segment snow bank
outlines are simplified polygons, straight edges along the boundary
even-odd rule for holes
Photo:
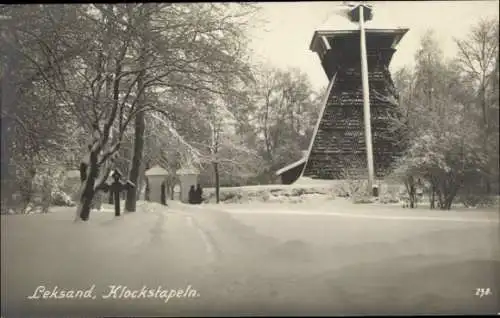
[[[241,187],[227,188],[221,188],[220,193],[220,201],[223,203],[241,203],[258,202],[281,203],[301,203],[305,201],[314,200],[332,199],[335,198],[334,192],[334,188],[314,185],[304,186],[297,185],[292,187],[280,185],[268,185],[264,186]],[[215,203],[215,189],[209,189],[204,190],[205,203]]]

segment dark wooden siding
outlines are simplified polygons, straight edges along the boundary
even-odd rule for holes
[[[301,173],[304,168],[305,162],[297,166],[285,171],[280,175],[282,184],[291,184],[295,182],[300,176]]]
[[[307,177],[327,179],[341,179],[345,177],[345,168],[349,166],[356,167],[361,171],[366,171],[366,154],[364,129],[362,88],[359,55],[354,54],[341,54],[330,50],[326,57],[333,60],[324,63],[332,73],[335,68],[337,75],[315,138],[303,175]],[[400,117],[397,95],[387,66],[395,50],[389,49],[377,49],[372,47],[369,51],[369,73],[371,116],[373,149],[375,172],[377,177],[383,177],[390,171],[395,159],[401,155],[404,148],[401,142],[401,130],[392,130],[391,119]]]

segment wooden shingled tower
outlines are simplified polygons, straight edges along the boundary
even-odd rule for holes
[[[295,180],[302,176],[317,179],[344,179],[346,168],[355,167],[363,174],[367,169],[367,163],[364,133],[360,46],[360,30],[344,30],[342,31],[316,31],[311,42],[310,49],[318,54],[329,81],[326,97],[306,156],[302,159]],[[409,29],[366,29],[366,40],[369,80],[370,94],[372,139],[375,174],[377,178],[384,177],[389,171],[396,158],[401,155],[404,148],[400,140],[401,131],[395,131],[390,123],[391,119],[400,116],[398,97],[389,70],[389,64],[399,42]]]
[[[351,166],[366,171],[366,155],[363,120],[363,104],[360,53],[360,37],[359,30],[345,31],[315,31],[310,48],[319,55],[324,70],[330,82],[325,101],[312,138],[302,173],[304,177],[324,179],[343,179],[345,168]],[[367,54],[370,92],[371,120],[375,175],[379,178],[384,176],[390,169],[396,158],[401,155],[403,148],[399,141],[401,132],[395,131],[390,118],[397,118],[400,114],[397,94],[389,70],[389,65],[397,44],[409,29],[366,29]]]

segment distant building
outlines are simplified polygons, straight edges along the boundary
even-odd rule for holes
[[[145,175],[147,179],[148,191],[148,196],[149,200],[155,202],[163,204],[167,203],[166,202],[166,186],[168,171],[161,167],[157,165],[145,171]]]

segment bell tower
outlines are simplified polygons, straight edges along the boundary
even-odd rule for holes
[[[363,120],[363,96],[361,75],[360,30],[345,30],[341,31],[316,31],[309,48],[318,55],[329,82],[326,97],[316,125],[300,176],[321,179],[345,179],[345,167],[352,167],[364,172],[367,167]],[[366,29],[366,47],[368,67],[369,91],[374,168],[377,179],[387,175],[396,158],[400,156],[404,149],[400,131],[395,131],[389,121],[400,116],[398,98],[389,70],[389,65],[397,45],[409,29]]]

